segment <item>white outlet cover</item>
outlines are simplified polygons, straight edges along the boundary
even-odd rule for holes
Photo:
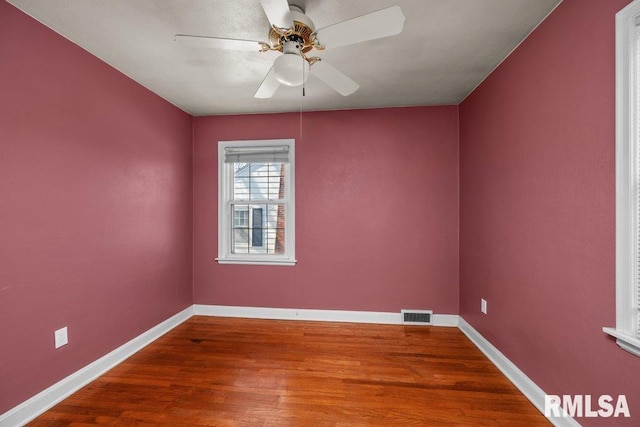
[[[68,344],[68,334],[67,327],[62,327],[64,328],[59,329],[54,332],[55,342],[55,347],[56,349],[67,344]]]
[[[483,314],[487,314],[487,301],[485,299],[481,299],[481,311]]]

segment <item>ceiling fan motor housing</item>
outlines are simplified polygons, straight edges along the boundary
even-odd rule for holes
[[[285,35],[273,28],[269,31],[269,39],[271,44],[275,50],[279,50],[284,52],[284,44],[288,41],[294,40],[301,42],[300,50],[306,54],[314,48],[314,43],[312,35],[315,30],[315,26],[313,22],[309,17],[305,15],[303,10],[299,7],[294,5],[290,5],[290,9],[291,15],[294,25],[289,34]]]
[[[298,6],[294,5],[290,5],[290,10],[291,16],[293,21],[304,25],[310,28],[311,32],[315,31],[315,26],[313,22],[309,17],[305,15],[303,9]]]

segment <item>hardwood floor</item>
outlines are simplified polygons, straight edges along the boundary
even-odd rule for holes
[[[237,319],[195,316],[33,421],[30,426],[134,425],[141,426],[339,426],[370,425],[403,426],[407,425],[438,426],[464,425],[517,426],[550,425],[532,405],[457,328]]]

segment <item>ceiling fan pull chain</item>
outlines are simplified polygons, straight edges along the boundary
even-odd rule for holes
[[[300,99],[300,115],[299,119],[300,125],[300,137],[302,140],[303,134],[303,102],[305,94],[305,87],[303,83],[302,90],[302,96]]]
[[[302,70],[303,77],[302,82],[302,97],[305,97],[306,95],[306,77],[305,75],[306,69],[303,65]],[[306,59],[303,55],[303,60],[307,60]]]

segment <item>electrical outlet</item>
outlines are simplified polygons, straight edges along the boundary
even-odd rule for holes
[[[485,299],[481,299],[481,311],[483,314],[487,314],[487,301]]]
[[[54,332],[55,342],[55,347],[56,349],[67,344],[68,342],[68,334],[67,327],[62,327],[64,328],[59,329]]]

